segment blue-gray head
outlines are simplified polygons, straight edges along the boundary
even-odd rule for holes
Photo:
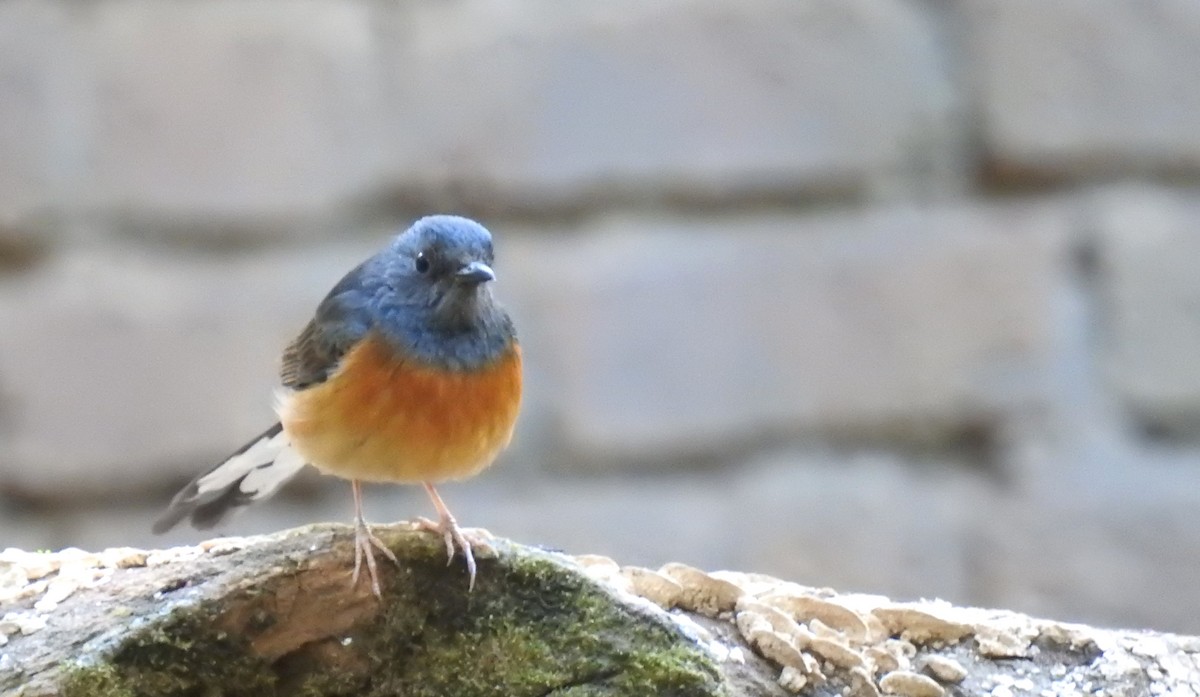
[[[373,294],[381,328],[414,349],[421,348],[432,349],[431,343],[453,339],[475,344],[480,341],[494,348],[511,340],[513,332],[510,320],[493,298],[490,281],[494,280],[492,238],[487,229],[473,220],[452,215],[433,215],[418,220],[366,265],[368,274],[381,284]]]
[[[475,221],[458,216],[436,215],[420,219],[393,241],[392,250],[398,255],[404,274],[419,282],[415,286],[436,289],[447,295],[456,291],[468,294],[495,278],[491,268],[493,261],[492,239],[488,230]]]

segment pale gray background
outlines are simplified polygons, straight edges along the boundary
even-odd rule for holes
[[[479,216],[498,236],[498,287],[524,332],[529,396],[514,449],[484,477],[443,491],[461,521],[524,541],[653,566],[670,560],[767,572],[816,585],[1014,608],[1069,619],[1200,632],[1200,50],[1200,3],[1173,0],[0,0],[0,547],[150,545],[201,540],[190,530],[155,539],[148,526],[174,489],[269,423],[277,354],[336,278],[418,214],[440,210]],[[349,486],[313,476],[227,527],[235,535],[351,516]],[[367,508],[377,522],[432,512],[419,489],[373,487]]]

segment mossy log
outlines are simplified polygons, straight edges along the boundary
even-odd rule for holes
[[[878,596],[843,595],[750,574],[701,571],[675,563],[658,570],[624,568],[602,557],[570,557],[497,540],[481,555],[477,585],[470,592],[460,558],[447,567],[444,547],[434,536],[400,525],[375,529],[402,563],[382,565],[383,598],[375,598],[366,582],[351,588],[351,530],[342,526],[314,526],[264,537],[220,539],[194,547],[169,549],[0,553],[0,695],[25,697],[408,696],[666,696],[901,695],[1105,695],[1200,694],[1200,640],[1180,636],[1103,630],[1036,620],[1014,613],[957,608],[941,602],[897,603]]]

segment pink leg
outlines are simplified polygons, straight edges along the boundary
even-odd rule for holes
[[[355,509],[355,564],[352,579],[352,588],[357,586],[362,564],[365,557],[367,570],[371,580],[372,591],[377,598],[381,598],[381,589],[378,578],[377,566],[373,549],[377,549],[393,562],[399,565],[398,560],[394,554],[385,544],[372,534],[364,519],[363,513],[361,483],[357,480],[351,480]]]
[[[440,518],[436,523],[427,519],[421,518],[417,521],[421,528],[440,534],[445,542],[448,555],[448,564],[452,563],[456,546],[461,550],[465,559],[469,577],[469,591],[473,589],[476,572],[476,565],[473,555],[471,545],[458,525],[454,517],[432,484],[427,482],[423,484]]]

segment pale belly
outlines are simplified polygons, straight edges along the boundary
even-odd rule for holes
[[[477,371],[447,372],[413,360],[396,360],[379,339],[367,339],[346,354],[335,374],[321,384],[283,396],[278,406],[279,416],[293,448],[320,471],[345,478],[384,482],[432,482],[469,477],[487,467],[510,441],[521,401],[521,357],[518,345],[492,363]]]

